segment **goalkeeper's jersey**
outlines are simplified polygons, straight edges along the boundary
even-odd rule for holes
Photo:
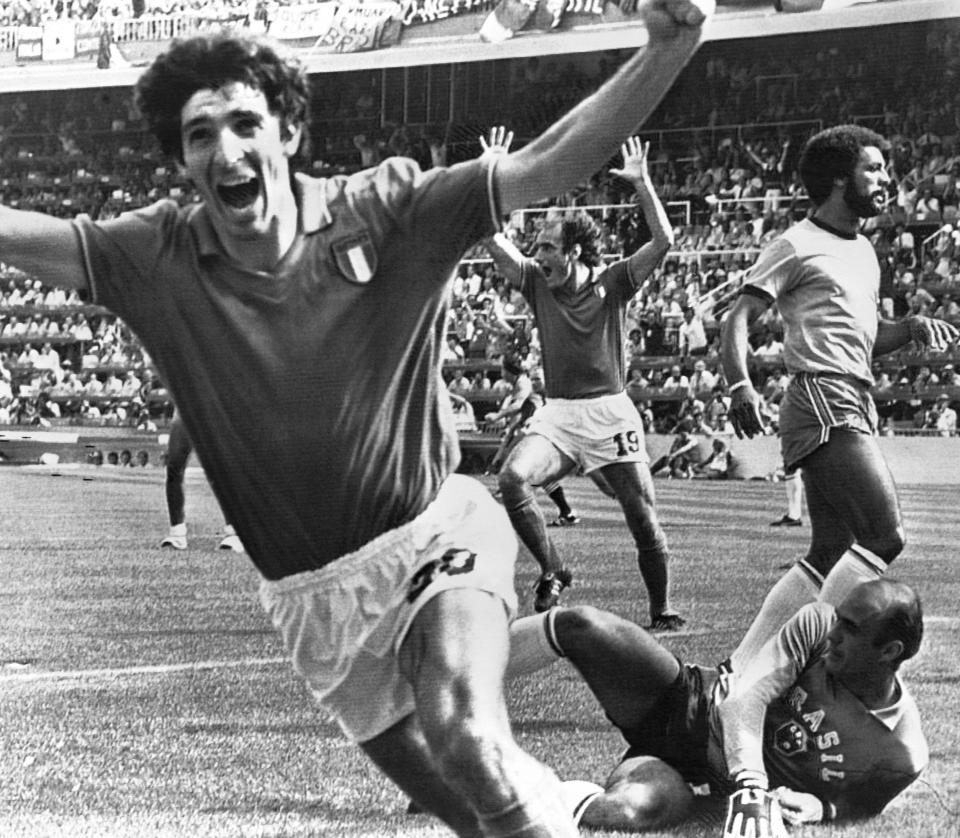
[[[801,610],[740,674],[718,685],[711,714],[711,751],[715,759],[725,754],[728,777],[744,769],[765,768],[771,788],[781,786],[816,795],[839,817],[875,814],[919,776],[929,758],[916,704],[902,682],[897,678],[898,699],[892,706],[872,711],[825,670],[826,637],[836,617],[832,607],[816,602]]]

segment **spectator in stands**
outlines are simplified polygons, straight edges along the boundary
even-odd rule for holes
[[[94,338],[86,316],[83,312],[77,314],[75,324],[72,329],[72,335],[77,341],[83,343],[91,341]]]
[[[63,376],[63,372],[60,355],[53,347],[51,343],[48,342],[43,344],[35,359],[33,364],[35,368],[50,371],[56,381],[60,381]]]
[[[17,365],[23,367],[35,368],[38,360],[40,356],[39,352],[33,344],[28,342],[23,345],[23,348],[17,358]]]
[[[659,382],[660,389],[665,392],[675,392],[679,391],[686,392],[689,390],[690,384],[689,378],[683,374],[680,366],[676,364],[670,367],[669,374]]]
[[[957,427],[957,413],[950,405],[951,396],[944,393],[937,396],[934,404],[928,412],[924,425],[925,428],[935,430],[939,436],[951,437],[956,435]]]
[[[914,217],[916,221],[924,223],[939,223],[942,216],[942,205],[940,199],[935,195],[931,186],[925,184],[920,191],[920,195],[915,202],[914,209]]]
[[[0,335],[5,338],[18,338],[26,334],[26,323],[22,322],[16,315],[11,315],[5,324]]]
[[[464,352],[456,335],[448,335],[446,343],[441,356],[442,362],[452,364],[464,361]]]
[[[694,306],[688,305],[683,310],[683,322],[679,325],[678,334],[679,354],[683,357],[702,355],[707,351],[708,343],[702,318]]]
[[[941,368],[940,375],[940,385],[944,387],[957,387],[960,383],[953,364],[951,363],[947,363]]]
[[[708,369],[706,361],[702,359],[697,359],[694,363],[693,372],[689,379],[689,389],[695,396],[713,390],[717,383],[717,375]]]

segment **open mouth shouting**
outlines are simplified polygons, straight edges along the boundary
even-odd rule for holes
[[[226,206],[239,210],[250,208],[256,201],[260,194],[260,180],[255,176],[233,180],[216,185],[216,190],[218,197]]]

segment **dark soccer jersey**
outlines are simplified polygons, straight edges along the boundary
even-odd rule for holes
[[[546,398],[582,399],[621,393],[626,386],[626,364],[623,334],[626,306],[636,291],[626,260],[614,263],[604,269],[592,270],[589,281],[577,290],[572,290],[569,283],[553,292],[549,289],[537,261],[530,259],[521,262],[520,291],[531,306],[540,335]]]
[[[223,252],[202,205],[181,209],[168,200],[100,224],[83,217],[76,221],[93,298],[121,316],[139,336],[172,393],[224,511],[263,575],[273,579],[320,567],[421,514],[459,458],[452,413],[439,373],[449,282],[465,248],[494,230],[489,167],[481,160],[423,173],[409,160],[394,157],[372,171],[324,180],[296,176],[301,229],[288,254],[272,273],[251,271],[231,261]]]
[[[743,769],[766,770],[771,787],[783,786],[812,794],[833,805],[838,816],[873,815],[916,778],[927,763],[927,746],[922,732],[918,709],[903,683],[897,680],[900,695],[895,704],[882,710],[870,710],[825,669],[826,638],[835,618],[833,608],[819,602],[802,608],[732,683],[729,695],[718,703],[719,713],[712,719],[716,739],[722,739],[730,776]]]

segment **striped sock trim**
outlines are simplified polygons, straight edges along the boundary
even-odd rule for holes
[[[887,564],[878,556],[862,546],[858,544],[853,544],[849,549],[866,567],[880,576],[884,574],[887,568]]]
[[[555,621],[557,613],[562,609],[555,607],[546,612],[544,623],[544,630],[547,641],[556,655],[560,657],[566,657],[565,653],[559,643],[556,633]]]
[[[822,589],[825,579],[825,577],[805,559],[802,559],[797,562],[796,566],[803,572],[818,589]]]

